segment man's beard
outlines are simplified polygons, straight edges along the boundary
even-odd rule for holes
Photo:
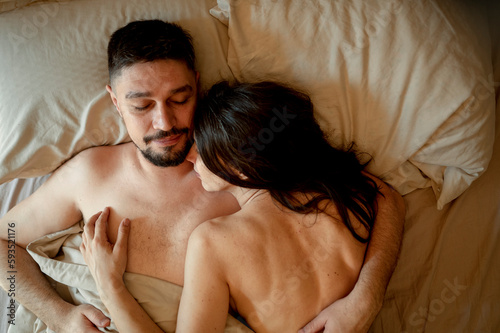
[[[155,166],[164,167],[174,167],[182,164],[185,160],[193,144],[193,140],[189,137],[183,147],[176,151],[172,151],[176,145],[164,147],[162,152],[158,153],[153,151],[151,147],[149,147],[143,150],[138,147],[144,157]],[[189,135],[189,128],[177,129],[175,127],[168,131],[161,131],[152,136],[144,138],[144,142],[147,144],[153,140],[159,139],[170,136],[180,134],[184,134]]]

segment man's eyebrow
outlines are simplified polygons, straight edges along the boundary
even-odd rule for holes
[[[193,91],[193,88],[188,84],[187,84],[183,86],[182,87],[171,90],[171,93],[174,94],[182,92],[190,91],[189,92]]]
[[[126,100],[127,99],[142,98],[147,97],[151,97],[151,93],[150,92],[130,91],[125,95]],[[174,89],[170,91],[172,95],[177,94],[175,93],[189,92],[193,91],[193,88],[188,84],[184,85],[184,86]]]
[[[126,99],[130,99],[146,97],[150,97],[152,93],[148,92],[130,91],[125,96]]]

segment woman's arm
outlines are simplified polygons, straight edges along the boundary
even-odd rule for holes
[[[85,226],[83,236],[83,240],[80,249],[91,272],[97,285],[98,291],[101,298],[108,310],[119,332],[123,333],[130,332],[163,332],[153,321],[129,292],[124,284],[123,277],[127,262],[127,246],[130,227],[130,222],[126,219],[121,222],[118,232],[117,241],[114,245],[110,243],[106,232],[106,227],[109,214],[109,208],[105,208],[103,211],[91,217]]]
[[[189,239],[185,266],[184,285],[178,316],[176,332],[180,333],[187,332],[223,332],[228,315],[229,303],[229,288],[224,275],[221,263],[220,251],[217,251],[217,245],[222,245],[214,237],[213,227],[211,228],[212,222],[209,221],[204,223],[196,228],[191,235]]]

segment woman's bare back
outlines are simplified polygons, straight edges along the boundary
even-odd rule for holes
[[[233,215],[217,219],[210,224],[213,234],[218,239],[217,252],[223,254],[221,264],[225,272],[231,295],[231,304],[247,321],[256,332],[295,332],[317,315],[322,309],[348,294],[354,286],[363,262],[366,245],[357,241],[341,221],[324,214],[300,214],[277,206],[266,191],[243,207],[241,211]],[[336,209],[330,204],[329,213],[336,217]]]

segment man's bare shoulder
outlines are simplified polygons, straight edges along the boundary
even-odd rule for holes
[[[113,146],[101,146],[89,148],[77,154],[61,166],[57,171],[59,173],[73,176],[92,177],[96,176],[101,177],[113,172],[115,172],[117,167],[124,164],[126,157],[131,158],[131,143]]]
[[[31,241],[43,235],[67,228],[82,219],[82,203],[91,198],[98,187],[111,182],[104,182],[106,174],[112,175],[118,166],[123,164],[122,157],[126,156],[128,151],[134,151],[126,145],[90,148],[78,154],[58,168],[39,189],[8,212],[5,216],[6,220],[16,221],[20,236],[16,240],[21,246],[25,246]]]
[[[127,143],[125,144],[116,145],[110,146],[98,146],[89,148],[82,151],[69,160],[68,163],[71,162],[74,164],[85,166],[86,165],[94,166],[98,165],[111,163],[115,161],[119,158],[127,156],[131,152],[131,148],[133,148],[133,143]]]

